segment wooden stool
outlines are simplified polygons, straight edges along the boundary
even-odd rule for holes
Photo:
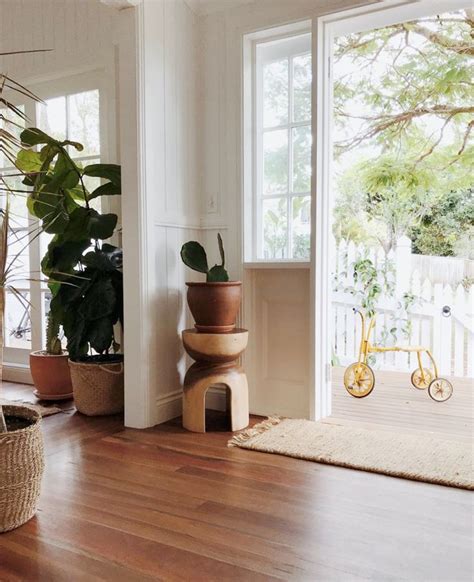
[[[246,375],[243,368],[235,362],[246,348],[248,340],[248,331],[243,329],[236,329],[232,332],[223,334],[200,333],[193,329],[183,330],[182,336],[184,347],[189,355],[197,361],[187,371],[184,381],[183,410],[183,427],[193,432],[205,433],[205,399],[207,390],[213,385],[222,384],[226,386],[230,395],[227,405],[230,410],[232,432],[246,427],[249,423],[248,387]]]

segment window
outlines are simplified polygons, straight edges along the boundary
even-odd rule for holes
[[[21,295],[8,293],[6,299],[5,322],[5,360],[10,363],[26,364],[29,351],[43,349],[45,338],[45,317],[49,309],[50,294],[46,283],[42,282],[40,261],[52,236],[44,233],[37,237],[38,223],[29,216],[26,206],[26,195],[13,195],[11,199],[11,226],[9,236],[9,256],[13,257],[21,251],[20,257],[15,260],[15,287]],[[99,162],[101,153],[100,94],[96,87],[84,91],[70,90],[63,90],[44,100],[44,104],[27,104],[24,109],[29,117],[29,125],[36,126],[58,139],[69,139],[83,143],[84,149],[80,152],[70,146],[70,153],[77,163],[85,165]],[[7,176],[15,173],[15,168],[5,160],[0,160],[0,173]],[[12,189],[24,189],[20,179],[13,177],[7,178],[9,185]],[[100,180],[95,178],[87,178],[86,188],[94,189],[100,184]],[[43,96],[47,90],[36,92]],[[99,198],[94,203],[100,204]]]
[[[301,34],[297,36],[255,43],[254,101],[254,133],[253,140],[255,145],[254,176],[252,203],[255,241],[253,255],[258,260],[308,260],[310,255],[311,153],[311,34]]]

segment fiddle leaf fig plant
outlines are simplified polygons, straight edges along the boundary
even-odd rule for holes
[[[67,340],[67,349],[71,359],[79,359],[92,349],[99,354],[108,354],[110,350],[116,351],[120,347],[115,337],[114,325],[122,321],[123,288],[122,273],[122,249],[104,242],[114,234],[117,223],[117,215],[112,213],[101,213],[90,204],[95,198],[121,194],[121,167],[114,164],[93,164],[83,167],[74,161],[70,152],[83,150],[82,144],[70,140],[58,141],[37,128],[27,128],[20,136],[23,147],[17,155],[16,166],[27,175],[22,183],[32,188],[27,201],[28,208],[31,214],[40,220],[42,230],[53,235],[41,263],[42,272],[47,278],[52,297],[48,317],[47,352],[51,354],[61,353],[59,331],[61,325]],[[99,178],[103,182],[91,192],[85,185],[87,178]]]
[[[225,282],[229,281],[229,276],[225,268],[225,253],[221,236],[220,233],[217,234],[219,250],[221,261],[220,265],[214,265],[210,270],[208,264],[207,255],[202,245],[196,241],[190,241],[184,244],[181,249],[181,258],[185,265],[198,272],[205,273],[207,282]]]

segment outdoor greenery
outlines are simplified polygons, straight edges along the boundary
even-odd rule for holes
[[[122,320],[123,300],[122,277],[122,252],[120,248],[103,242],[114,234],[117,223],[117,214],[101,213],[92,207],[93,201],[101,196],[121,195],[121,167],[113,164],[93,164],[83,167],[74,161],[72,152],[82,150],[82,144],[68,140],[56,140],[37,128],[28,128],[22,132],[20,138],[23,145],[17,156],[16,165],[26,175],[23,184],[31,189],[27,203],[30,213],[41,221],[41,230],[53,236],[41,264],[42,272],[47,278],[52,297],[48,319],[48,352],[54,353],[61,349],[58,339],[59,326],[63,327],[67,340],[67,349],[71,358],[76,359],[86,355],[91,349],[100,354],[108,354],[110,350],[117,351],[120,347],[115,335],[114,326]],[[92,191],[88,191],[84,181],[89,177],[99,178],[104,182]]]
[[[381,244],[386,251],[390,250],[399,236],[406,234],[411,238],[415,252],[436,255],[458,255],[472,258],[474,235],[474,146],[473,141],[474,115],[472,66],[474,53],[474,18],[472,10],[464,10],[338,38],[335,45],[336,71],[334,98],[336,129],[336,167],[339,172],[337,188],[339,196],[335,210],[334,232],[336,237],[376,245]]]

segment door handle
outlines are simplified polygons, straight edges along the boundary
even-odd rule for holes
[[[447,305],[446,305],[442,307],[442,315],[445,317],[450,317],[451,315],[451,307]]]

